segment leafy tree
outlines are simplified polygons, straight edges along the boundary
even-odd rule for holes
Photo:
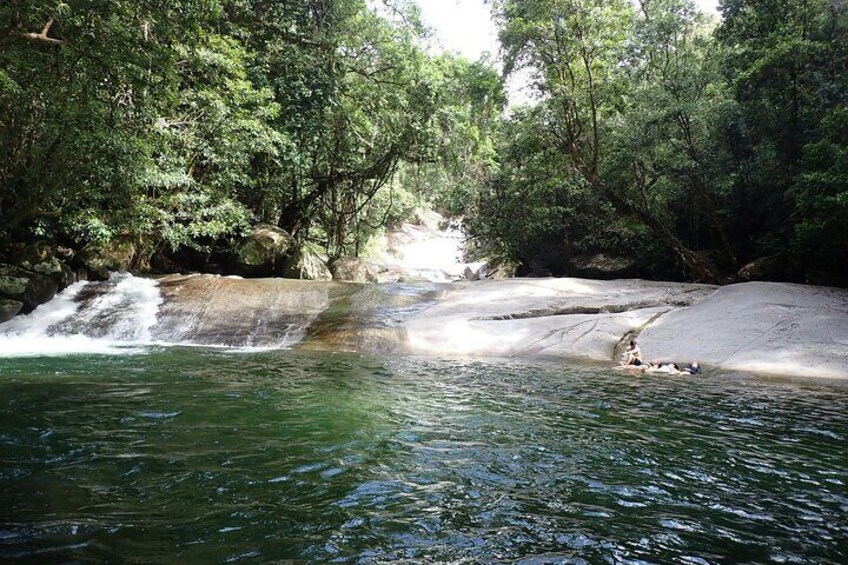
[[[729,166],[735,173],[733,202],[737,203],[735,223],[739,228],[737,237],[748,241],[753,254],[787,251],[794,236],[805,240],[814,233],[813,224],[828,223],[811,203],[832,196],[833,184],[810,181],[826,162],[820,159],[823,148],[839,137],[838,109],[846,106],[846,83],[848,12],[845,3],[828,0],[724,0],[721,5],[724,20],[716,35],[730,50],[726,70],[741,108],[741,115],[734,135],[730,137],[733,149]],[[819,255],[800,254],[798,258],[801,263]],[[831,210],[838,213],[838,206]]]
[[[645,226],[672,251],[694,278],[713,282],[722,280],[722,274],[705,258],[689,249],[670,224],[650,206],[648,195],[666,173],[655,166],[645,148],[622,152],[616,131],[623,123],[636,121],[633,113],[642,109],[628,99],[629,78],[643,70],[650,57],[634,56],[630,48],[635,42],[636,14],[632,5],[625,0],[608,1],[584,0],[537,0],[522,2],[508,0],[499,4],[503,27],[501,37],[507,51],[507,70],[523,64],[537,70],[539,87],[551,112],[549,127],[558,147],[569,159],[571,167],[585,182],[620,213],[633,218]],[[664,39],[663,33],[642,34],[641,40]]]
[[[545,105],[516,111],[501,127],[498,146],[499,166],[480,190],[474,216],[467,221],[469,232],[490,254],[515,260],[529,273],[568,275],[570,257],[585,250],[583,245],[591,238],[591,246],[597,249],[615,238],[612,234],[615,222],[610,209],[576,172],[558,147],[552,134],[545,124],[549,118]]]
[[[41,233],[53,233],[60,217],[75,236],[85,239],[110,239],[116,228],[98,217],[85,215],[85,209],[120,209],[132,204],[137,178],[150,156],[148,140],[150,125],[160,108],[170,102],[176,75],[176,57],[171,45],[177,36],[190,43],[192,30],[215,14],[216,3],[192,1],[130,3],[120,2],[13,0],[0,5],[0,194],[0,208],[9,237],[23,237],[32,228]]]
[[[428,82],[432,88],[435,101],[433,114],[428,124],[429,153],[409,162],[403,170],[404,181],[414,192],[424,195],[436,208],[450,216],[465,216],[475,212],[468,207],[474,203],[477,192],[497,167],[496,135],[506,103],[503,81],[486,60],[471,62],[446,53],[427,64]]]

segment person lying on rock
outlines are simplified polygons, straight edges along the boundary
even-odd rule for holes
[[[698,362],[693,361],[681,372],[686,373],[692,375],[701,375],[701,369]]]
[[[649,373],[656,373],[679,374],[681,373],[679,366],[675,363],[663,363],[658,361],[654,361],[647,366],[644,372]]]

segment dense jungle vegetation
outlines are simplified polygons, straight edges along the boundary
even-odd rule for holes
[[[574,275],[576,258],[601,254],[629,259],[633,276],[722,282],[732,280],[740,268],[757,259],[764,278],[847,285],[848,273],[848,4],[840,0],[722,0],[720,21],[710,21],[685,0],[497,0],[493,4],[503,47],[498,66],[493,58],[472,61],[428,50],[426,29],[413,2],[349,0],[7,0],[0,5],[0,250],[7,259],[22,245],[43,239],[73,249],[122,237],[135,241],[137,268],[149,268],[191,253],[208,255],[234,244],[256,223],[272,224],[321,249],[328,258],[360,255],[368,238],[422,205],[462,218],[480,253],[512,260],[524,274]],[[537,102],[508,108],[503,76],[522,69],[532,77]]]

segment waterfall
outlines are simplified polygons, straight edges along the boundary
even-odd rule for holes
[[[77,353],[112,353],[120,351],[136,351],[137,347],[151,342],[151,330],[157,321],[157,313],[162,300],[156,281],[125,274],[114,274],[108,281],[95,283],[87,282],[74,283],[48,303],[40,306],[28,315],[19,316],[0,326],[0,356],[26,356]]]
[[[398,270],[404,279],[437,282],[446,282],[465,279],[467,269],[477,273],[485,262],[465,263],[464,252],[466,236],[458,226],[452,226],[438,213],[430,211],[418,211],[418,223],[404,223],[399,228],[369,242],[370,254],[368,259],[374,264],[385,269]]]
[[[246,279],[213,275],[170,275],[154,279],[115,274],[106,282],[81,282],[71,285],[51,301],[40,306],[31,313],[0,325],[0,357],[18,357],[82,353],[105,354],[139,353],[151,346],[212,346],[245,350],[290,348],[295,346],[311,349],[396,351],[402,346],[402,322],[432,304],[450,284],[428,283],[369,285],[284,279]]]

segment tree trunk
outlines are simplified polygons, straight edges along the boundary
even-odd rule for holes
[[[668,228],[654,216],[636,206],[624,197],[608,187],[598,176],[584,165],[577,156],[577,168],[588,182],[618,210],[638,220],[648,227],[654,234],[671,248],[681,264],[695,281],[711,284],[722,284],[728,279],[709,261],[691,250]]]

